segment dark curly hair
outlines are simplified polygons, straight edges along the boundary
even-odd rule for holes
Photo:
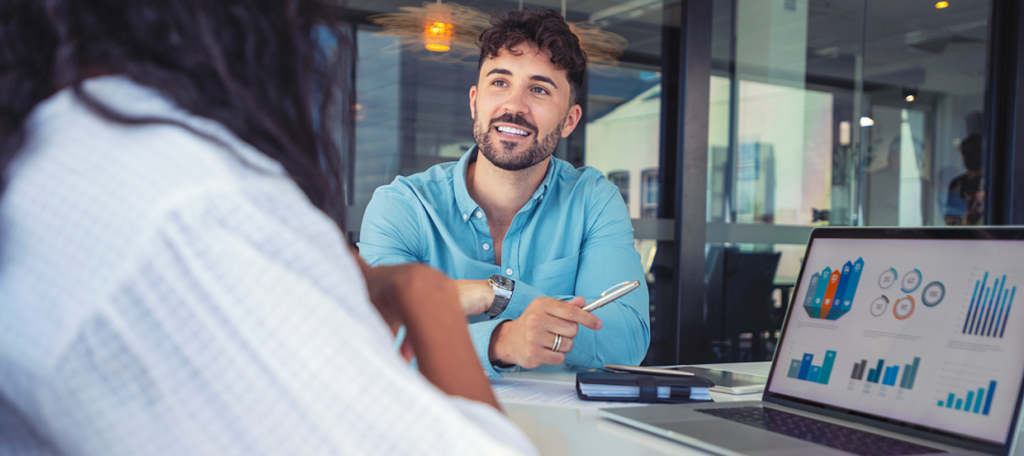
[[[186,125],[166,119],[128,117],[114,111],[82,90],[83,79],[100,74],[119,74],[157,90],[187,112],[218,121],[244,141],[280,163],[313,204],[342,224],[344,210],[342,160],[335,130],[349,124],[351,114],[347,91],[335,88],[350,87],[346,68],[354,57],[350,38],[336,26],[339,7],[322,5],[319,0],[87,0],[1,0],[0,5],[0,193],[8,178],[9,168],[26,139],[24,123],[34,107],[61,88],[70,87],[85,105],[110,121],[133,125],[157,123],[171,124],[196,132]]]
[[[478,70],[486,59],[497,57],[499,52],[503,49],[510,51],[521,43],[527,42],[551,53],[550,61],[557,67],[566,71],[571,90],[570,97],[570,105],[576,104],[584,80],[587,64],[587,56],[580,46],[578,37],[574,34],[562,16],[556,11],[549,9],[541,9],[537,13],[526,8],[520,11],[500,11],[491,16],[491,27],[483,31],[479,38],[481,51]]]

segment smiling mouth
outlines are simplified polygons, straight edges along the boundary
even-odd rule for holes
[[[495,130],[503,135],[515,138],[524,138],[529,137],[531,133],[522,129],[517,128],[508,126],[499,126]]]

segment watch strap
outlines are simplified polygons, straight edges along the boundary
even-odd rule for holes
[[[494,291],[494,300],[491,306],[486,313],[493,318],[505,311],[508,305],[514,292],[515,282],[511,279],[498,275],[493,275],[487,280]]]

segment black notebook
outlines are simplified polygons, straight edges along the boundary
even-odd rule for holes
[[[711,381],[698,376],[687,377],[679,376],[602,372],[577,373],[576,386],[577,393],[580,400],[600,401],[655,403],[676,403],[706,401],[711,401],[710,390],[714,385]]]

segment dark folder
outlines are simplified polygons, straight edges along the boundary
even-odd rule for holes
[[[625,373],[603,372],[586,372],[577,374],[576,385],[577,395],[581,400],[600,401],[654,403],[676,403],[710,401],[709,389],[715,385],[707,379],[697,376],[688,377],[678,376]],[[585,394],[584,390],[588,390],[589,394]],[[613,388],[604,388],[609,385]]]

